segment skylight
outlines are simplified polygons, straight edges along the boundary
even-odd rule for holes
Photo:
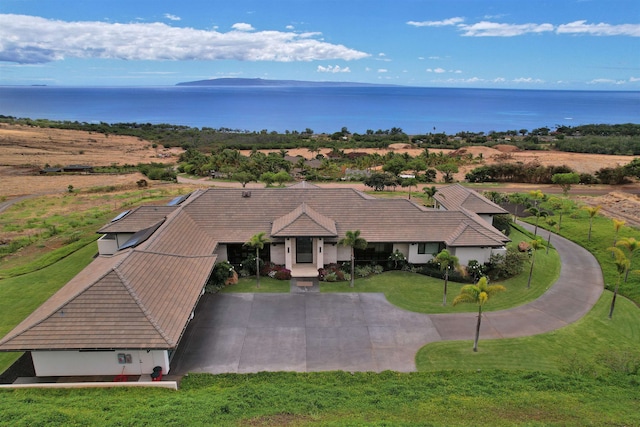
[[[129,210],[127,210],[122,212],[112,219],[110,222],[115,222],[121,219],[125,216],[131,211]]]

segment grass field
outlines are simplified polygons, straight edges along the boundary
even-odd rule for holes
[[[612,425],[625,426],[640,425],[637,379],[623,375],[612,375],[603,378],[581,375],[484,369],[480,371],[448,371],[406,374],[387,371],[379,374],[338,372],[312,373],[264,373],[245,375],[230,374],[224,375],[192,374],[183,380],[179,391],[152,389],[126,389],[20,390],[0,391],[0,426],[86,426],[105,425],[136,426],[140,425],[187,426],[373,426],[597,426]]]

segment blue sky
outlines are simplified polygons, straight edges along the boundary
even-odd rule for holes
[[[29,85],[34,84],[91,86],[171,85],[184,81],[226,77],[384,83],[414,86],[544,89],[640,90],[640,2],[636,0],[261,0],[152,0],[1,0],[0,5],[0,85]]]

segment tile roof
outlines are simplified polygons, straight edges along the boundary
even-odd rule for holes
[[[79,275],[71,281],[20,324],[0,342],[1,350],[94,349],[129,348],[162,349],[175,348],[199,298],[202,287],[215,261],[215,256],[203,257],[177,257],[134,250],[110,257],[100,257]]]
[[[177,209],[177,206],[140,206],[127,214],[120,219],[110,222],[97,231],[102,234],[109,233],[134,233],[150,227],[166,217]]]
[[[439,188],[433,199],[438,202],[446,209],[450,211],[464,208],[478,214],[506,214],[507,211],[479,194],[475,191],[456,183],[455,184]]]
[[[219,243],[244,243],[259,231],[271,233],[270,237],[277,239],[287,236],[307,235],[337,239],[349,230],[360,230],[363,238],[370,242],[444,242],[450,246],[502,246],[509,239],[485,222],[474,212],[464,207],[448,211],[430,209],[405,199],[379,199],[349,188],[324,189],[313,186],[298,186],[285,189],[253,189],[249,196],[241,189],[216,188],[196,191],[188,199],[178,206],[156,208],[148,206],[137,208],[121,219],[102,228],[100,232],[135,232],[160,224],[154,233],[136,246],[109,256],[103,255],[97,258],[0,341],[0,350],[11,351],[58,349],[100,349],[123,348],[170,349],[177,346],[216,260],[215,249]],[[446,195],[459,193],[451,189],[443,191]]]
[[[271,237],[285,237],[298,236],[321,237],[337,237],[336,225],[335,221],[317,212],[304,202],[289,213],[274,220],[271,232]]]

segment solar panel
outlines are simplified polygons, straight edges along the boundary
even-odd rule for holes
[[[166,220],[164,219],[156,224],[146,229],[137,232],[128,240],[124,244],[117,249],[121,250],[129,248],[134,247],[147,240],[163,223]]]
[[[176,206],[180,204],[186,200],[190,195],[190,192],[189,194],[176,197],[170,201],[167,205],[168,206]]]
[[[131,211],[129,210],[127,210],[122,212],[112,219],[110,222],[114,222],[119,220],[125,216]]]

